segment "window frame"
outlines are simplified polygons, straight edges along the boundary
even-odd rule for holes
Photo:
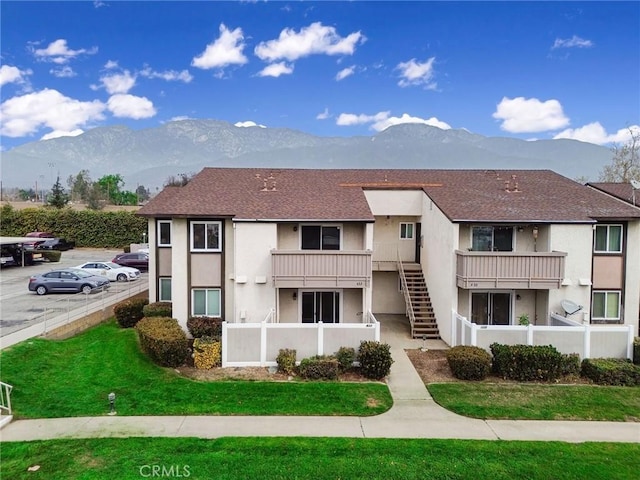
[[[309,223],[305,224],[301,224],[299,228],[299,240],[300,250],[311,251],[325,251],[329,252],[336,251],[343,251],[343,231],[342,224],[331,224]],[[304,248],[303,241],[303,230],[308,227],[319,227],[319,239],[320,249]],[[337,228],[339,235],[339,244],[337,249],[331,249],[323,248],[323,228]]]
[[[159,277],[158,280],[158,301],[162,301],[171,302],[172,300],[171,290],[172,286],[172,277]],[[163,291],[162,285],[163,281],[168,281],[169,283],[169,298],[163,297],[162,293]]]
[[[596,224],[594,232],[593,248],[593,252],[599,254],[620,254],[623,252],[623,248],[624,226],[621,224]],[[620,229],[619,244],[619,250],[610,250],[610,238],[611,240],[610,232],[612,227],[616,227]],[[606,238],[605,236],[606,250],[598,250],[597,239],[597,234],[598,230],[606,227]]]
[[[191,315],[196,316],[214,318],[222,318],[222,289],[217,287],[197,287],[191,289]],[[209,314],[208,302],[208,298],[207,294],[210,290],[218,293],[218,310],[217,314]],[[199,314],[195,312],[195,294],[200,291],[205,292],[205,314]]]
[[[218,220],[193,220],[189,222],[190,227],[189,228],[190,233],[189,244],[191,252],[222,252],[223,243],[222,234],[222,221]],[[217,226],[218,230],[218,246],[214,248],[210,248],[207,244],[207,238],[205,234],[205,248],[196,248],[194,245],[194,225],[205,225],[205,233],[206,233],[208,225],[213,225]]]
[[[172,220],[157,220],[157,228],[156,232],[157,236],[157,241],[156,243],[158,247],[171,247],[172,245],[171,241],[172,241]],[[161,229],[162,225],[166,225],[169,224],[169,243],[163,243],[162,240]]]
[[[399,225],[399,236],[400,240],[414,240],[415,238],[415,222],[400,222]],[[410,236],[407,235],[407,227],[409,227],[410,225]],[[403,231],[403,227],[405,227],[404,232]]]
[[[619,322],[621,321],[622,297],[622,292],[619,290],[593,290],[591,297],[591,319],[596,321]],[[595,296],[604,294],[604,316],[596,317],[594,314],[594,304]],[[607,316],[609,301],[609,296],[613,294],[617,295],[617,317],[609,317]]]
[[[478,251],[495,252],[499,251],[504,252],[516,252],[516,247],[515,243],[516,239],[516,234],[515,229],[513,225],[481,225],[472,225],[470,229],[470,251]],[[474,248],[474,232],[481,229],[491,229],[490,249],[486,250],[482,250]],[[497,250],[496,243],[496,229],[504,229],[502,230],[511,229],[511,250]]]

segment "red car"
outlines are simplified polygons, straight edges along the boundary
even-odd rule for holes
[[[30,232],[25,235],[25,237],[34,238],[33,242],[27,242],[23,243],[23,247],[28,250],[35,249],[38,245],[42,243],[47,239],[51,238],[55,238],[53,234],[47,232],[33,231],[35,232]]]
[[[114,263],[124,266],[137,268],[141,270],[148,270],[149,258],[148,253],[137,252],[135,253],[124,253],[116,255],[112,261]]]

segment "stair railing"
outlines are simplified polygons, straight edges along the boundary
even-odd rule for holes
[[[401,284],[406,306],[407,315],[410,321],[412,336],[415,322],[415,315],[410,294],[407,283],[403,265],[400,255],[399,251],[397,251],[398,267],[399,274],[401,279]]]

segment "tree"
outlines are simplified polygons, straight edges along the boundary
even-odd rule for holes
[[[93,183],[90,187],[87,194],[86,203],[88,209],[95,210],[102,210],[106,204],[106,200],[105,195],[102,190],[98,183]]]
[[[193,172],[188,174],[186,173],[181,173],[176,175],[172,175],[167,178],[164,183],[163,187],[170,186],[184,186],[188,184],[191,179],[196,175]]]
[[[636,180],[640,181],[640,127],[628,127],[630,136],[629,140],[623,146],[615,145],[612,149],[613,157],[610,165],[606,165],[601,172],[599,180],[603,182],[620,182],[627,183],[631,180]]]
[[[102,176],[96,183],[105,198],[111,203],[115,205],[137,205],[137,198],[134,192],[122,190],[124,183],[121,174],[113,174],[109,175]]]
[[[56,183],[53,185],[51,194],[48,198],[48,205],[52,206],[58,209],[62,208],[69,202],[69,197],[66,193],[60,182],[60,178],[58,175],[57,178]]]
[[[23,201],[28,201],[35,197],[35,192],[32,187],[28,189],[19,189],[18,192],[18,198]]]
[[[70,190],[71,198],[74,201],[87,201],[87,199],[92,183],[88,170],[81,170],[76,176],[70,175],[67,180],[67,184]]]
[[[149,190],[142,185],[139,185],[137,188],[135,194],[136,192],[138,202],[143,202],[149,200],[150,196],[150,194]]]

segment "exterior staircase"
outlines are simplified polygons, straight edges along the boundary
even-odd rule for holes
[[[400,266],[400,272],[403,277],[403,289],[406,289],[405,296],[405,300],[407,304],[407,310],[411,323],[411,332],[412,338],[441,339],[440,334],[423,273],[419,264],[405,264]]]

